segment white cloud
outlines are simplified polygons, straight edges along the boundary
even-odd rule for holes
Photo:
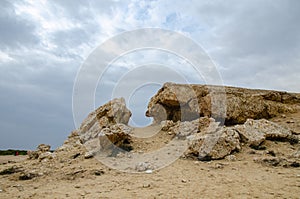
[[[13,58],[9,56],[10,55],[4,52],[0,51],[0,64],[1,62],[4,63],[9,62],[15,60]]]

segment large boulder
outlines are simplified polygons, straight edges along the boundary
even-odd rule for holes
[[[232,153],[241,149],[240,143],[240,139],[239,135],[237,131],[231,128],[221,127],[217,127],[188,137],[188,142],[189,146],[186,155],[190,155],[195,156],[200,160],[210,160],[221,159],[231,154]]]
[[[196,157],[200,160],[221,159],[234,152],[240,150],[240,138],[238,133],[235,129],[228,127],[223,127],[219,126],[220,123],[215,121],[213,118],[201,117],[201,118],[191,121],[178,122],[173,126],[169,130],[176,136],[180,139],[186,139],[188,144],[188,149],[185,153],[185,156],[192,157]]]
[[[152,97],[148,105],[146,116],[153,117],[155,124],[165,120],[182,121],[191,121],[202,116],[212,117],[218,120],[224,119],[226,125],[242,124],[248,119],[268,119],[284,113],[291,113],[299,110],[300,98],[299,94],[295,94],[279,91],[259,90],[219,86],[199,85],[189,85],[183,84],[165,83],[162,88],[158,91],[156,95]]]
[[[81,142],[86,148],[89,151],[87,157],[93,156],[97,151],[107,149],[114,147],[119,147],[123,149],[130,149],[131,133],[132,129],[127,125],[131,116],[131,112],[127,109],[124,98],[116,98],[101,106],[94,111],[90,113],[86,119],[83,122],[77,131],[76,131],[78,135]]]

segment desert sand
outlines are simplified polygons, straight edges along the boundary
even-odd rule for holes
[[[253,160],[263,157],[273,157],[267,152],[274,151],[276,155],[288,154],[296,148],[299,150],[299,144],[293,145],[286,142],[275,142],[269,141],[265,143],[266,150],[256,150],[249,148],[245,148],[240,152],[235,155],[237,160],[217,160],[204,162],[190,159],[179,159],[172,164],[160,170],[155,171],[151,174],[141,173],[126,173],[110,169],[95,159],[73,159],[44,169],[45,174],[31,180],[18,180],[19,173],[0,176],[0,198],[221,198],[299,198],[300,192],[300,167],[289,167],[275,166],[257,163]],[[32,166],[33,168],[38,167],[48,166],[49,163],[41,163],[36,160],[28,160],[21,156],[5,156],[1,158],[0,171],[13,166],[20,167]],[[300,132],[300,114],[291,114],[284,117],[273,118],[272,120]],[[3,164],[4,157],[15,162],[17,158],[22,161],[15,163],[9,163]],[[146,145],[139,148],[148,148]]]

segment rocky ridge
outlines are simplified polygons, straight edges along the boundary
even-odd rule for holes
[[[114,99],[91,112],[78,129],[73,131],[61,147],[51,153],[49,145],[39,145],[37,149],[29,154],[30,160],[38,162],[32,162],[34,170],[30,168],[12,168],[11,173],[19,173],[19,180],[26,180],[53,173],[53,168],[62,169],[58,165],[68,165],[68,169],[75,162],[91,159],[99,154],[104,152],[115,160],[123,157],[126,151],[129,159],[136,153],[143,154],[143,150],[164,138],[163,146],[173,141],[172,145],[186,141],[187,145],[186,151],[182,154],[181,158],[195,159],[204,161],[224,159],[229,160],[235,160],[238,153],[244,150],[253,150],[252,153],[272,155],[267,158],[255,159],[254,161],[263,165],[293,167],[299,166],[299,132],[287,128],[268,120],[271,116],[295,112],[299,111],[299,95],[273,91],[259,91],[237,88],[226,88],[228,107],[224,126],[218,117],[212,117],[209,107],[206,102],[210,101],[207,87],[195,85],[197,96],[205,96],[199,99],[201,107],[193,106],[186,107],[193,101],[187,92],[184,96],[186,101],[176,102],[174,96],[169,92],[171,87],[180,87],[179,91],[184,93],[190,87],[185,85],[165,84],[151,100],[148,107],[148,116],[154,115],[154,126],[159,126],[158,139],[145,141],[137,138],[132,127],[127,125],[132,112],[127,109],[124,98]],[[287,142],[293,149],[292,153],[286,154],[265,150],[269,142]],[[130,169],[139,172],[151,172],[157,168],[151,161],[139,162]],[[72,167],[71,172],[64,171],[66,179],[83,175],[88,170]],[[183,112],[193,116],[184,121],[178,120],[178,104],[186,102]],[[158,117],[159,110],[165,112],[168,120],[159,121],[164,117]],[[102,171],[94,171],[102,176]],[[194,118],[197,112],[200,117]],[[233,125],[232,121],[238,121]],[[229,104],[234,101],[234,105]],[[244,105],[239,106],[240,102]],[[242,115],[243,111],[246,116]]]
[[[212,117],[222,121],[227,125],[243,124],[248,119],[259,119],[263,118],[267,119],[286,113],[293,113],[299,111],[300,95],[296,94],[279,91],[259,90],[230,87],[203,85],[191,85],[183,84],[165,83],[162,88],[158,91],[156,95],[152,97],[148,105],[146,116],[153,117],[155,122],[159,123],[164,120],[181,121],[190,121],[203,116]]]

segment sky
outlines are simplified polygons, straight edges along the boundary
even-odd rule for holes
[[[282,90],[292,92],[300,92],[299,78],[300,74],[300,1],[294,0],[243,0],[214,1],[192,0],[188,1],[154,0],[134,0],[130,1],[106,0],[53,0],[49,1],[43,0],[0,0],[0,7],[0,149],[14,148],[19,149],[33,149],[40,143],[50,144],[54,148],[60,146],[72,130],[76,128],[73,118],[72,100],[74,84],[79,71],[89,56],[99,45],[115,36],[125,32],[143,28],[159,28],[177,32],[191,39],[199,44],[213,61],[225,85],[253,88]],[[194,73],[190,71],[187,63],[177,56],[160,50],[143,49],[136,52],[128,53],[114,62],[98,85],[95,94],[95,107],[99,106],[108,101],[112,95],[105,95],[119,86],[123,86],[121,75],[125,72],[137,82],[148,74],[146,69],[141,70],[135,69],[131,74],[129,68],[144,65],[150,69],[166,66],[175,71],[173,77],[180,82],[182,75],[190,79],[192,83],[206,83],[201,79],[193,79]],[[152,121],[144,117],[144,112],[150,97],[154,95],[162,84],[153,82],[135,87],[127,101],[129,106],[133,113],[131,125],[142,126]],[[161,77],[169,81],[169,72],[159,73]],[[84,118],[92,109],[85,112],[80,119]],[[182,44],[178,43],[176,48],[180,49]]]

